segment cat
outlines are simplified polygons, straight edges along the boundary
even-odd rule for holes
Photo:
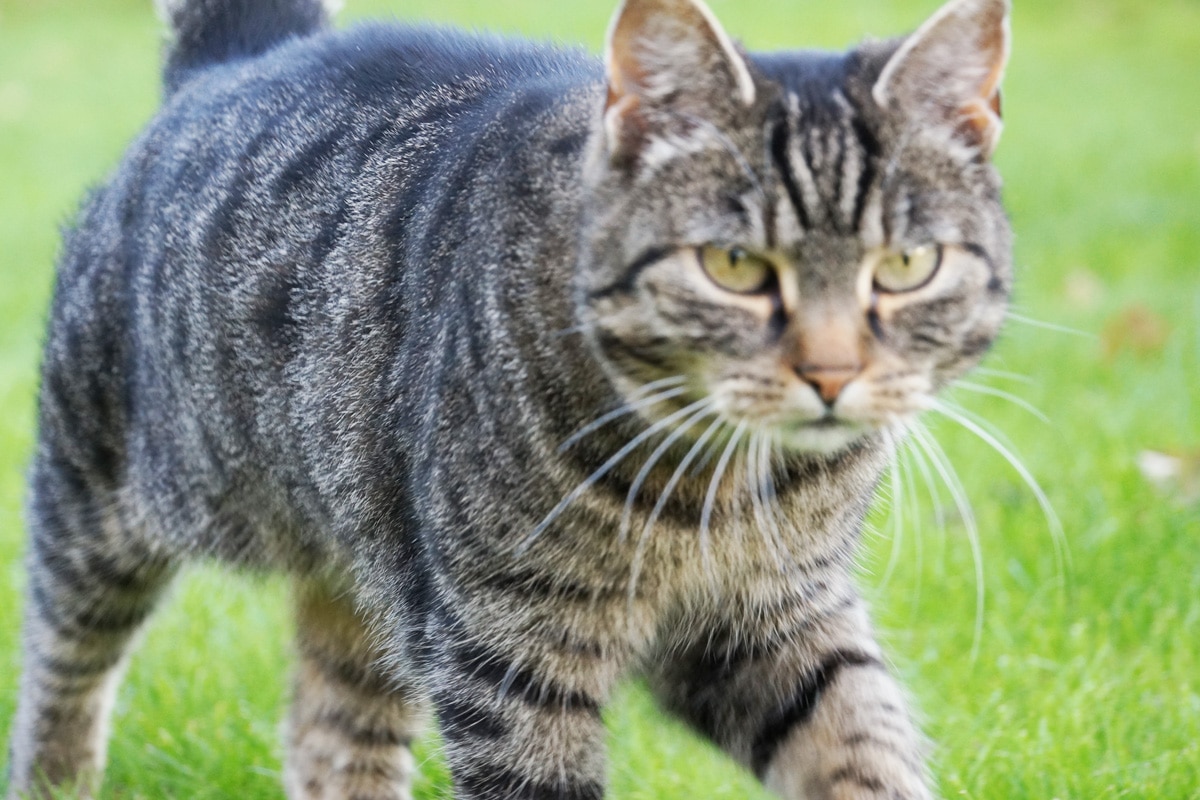
[[[133,637],[184,562],[205,558],[293,575],[298,659],[286,734],[285,787],[289,798],[410,798],[415,767],[409,744],[435,718],[460,800],[599,800],[607,771],[601,710],[621,680],[642,675],[660,703],[786,798],[927,798],[933,795],[922,742],[853,584],[853,557],[874,489],[909,421],[989,349],[1004,316],[1011,286],[1011,234],[991,156],[1001,130],[999,87],[1009,51],[1008,0],[952,0],[911,35],[839,52],[746,53],[699,0],[624,0],[614,15],[602,60],[574,50],[437,28],[372,23],[335,31],[318,0],[172,0],[163,106],[65,235],[45,345],[36,448],[30,471],[28,576],[20,696],[11,738],[9,797],[47,796],[54,786],[91,797],[100,782],[112,698]]]

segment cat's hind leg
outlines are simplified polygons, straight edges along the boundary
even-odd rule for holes
[[[105,761],[110,710],[131,640],[151,611],[174,572],[171,561],[145,543],[123,513],[113,490],[96,486],[105,483],[88,477],[67,460],[50,455],[48,446],[33,465],[27,518],[29,530],[28,581],[22,633],[23,665],[16,713],[11,734],[9,798],[49,797],[52,789],[65,789],[80,797],[92,797]]]
[[[286,734],[287,750],[284,781],[289,800],[408,800],[416,769],[410,746],[426,722],[425,704],[414,686],[405,686],[385,672],[380,662],[382,652],[374,643],[367,625],[351,598],[322,580],[299,580],[295,588],[298,664]]]

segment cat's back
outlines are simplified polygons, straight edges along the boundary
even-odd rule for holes
[[[186,203],[188,190],[216,191],[236,177],[241,183],[272,181],[276,190],[290,190],[298,180],[314,184],[314,171],[328,158],[353,154],[335,188],[348,192],[368,156],[382,149],[399,152],[416,137],[444,136],[443,147],[425,155],[427,164],[454,163],[457,150],[470,147],[472,134],[514,102],[525,100],[548,105],[584,85],[600,82],[599,65],[585,54],[528,41],[425,25],[371,23],[293,40],[257,57],[200,68],[167,94],[163,108],[127,154],[114,182],[118,192],[173,193]]]
[[[342,201],[354,192],[372,156],[383,153],[402,160],[406,150],[421,151],[413,172],[453,167],[482,128],[516,104],[532,114],[602,77],[597,62],[583,53],[527,41],[424,25],[373,23],[294,39],[263,54],[197,69],[168,87],[162,108],[131,146],[110,179],[90,197],[70,235],[94,245],[130,236],[162,240],[163,247],[123,253],[127,268],[171,258],[202,256],[210,263],[229,259],[221,247],[239,234],[240,212],[283,212],[298,197],[309,212],[328,200]],[[288,231],[295,235],[278,239],[312,240],[301,231]],[[70,275],[74,261],[67,257],[59,270]],[[274,215],[271,225],[278,229],[284,221]],[[513,131],[518,140],[530,132]]]
[[[143,475],[156,482],[178,475],[177,486],[155,486],[159,497],[183,497],[203,474],[215,498],[231,487],[264,480],[258,465],[287,462],[288,454],[264,451],[288,446],[289,369],[337,299],[329,287],[350,286],[367,274],[403,270],[403,263],[377,263],[405,250],[401,242],[385,241],[356,263],[346,257],[346,239],[397,239],[415,234],[398,226],[368,229],[366,216],[406,219],[404,207],[380,213],[379,205],[428,207],[463,189],[461,165],[507,117],[537,118],[567,95],[600,79],[599,66],[580,53],[522,41],[422,26],[371,24],[292,39],[260,55],[197,68],[169,85],[163,107],[133,144],[110,180],[90,197],[65,241],[43,367],[42,426],[88,442],[104,442],[103,451],[80,455],[89,471]],[[514,143],[537,134],[514,130]],[[330,275],[349,266],[356,274]]]

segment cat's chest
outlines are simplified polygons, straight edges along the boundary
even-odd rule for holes
[[[630,503],[626,496],[598,492],[577,500],[580,508],[563,512],[551,546],[537,556],[542,568],[592,586],[604,594],[663,607],[694,604],[688,599],[697,594],[717,596],[743,592],[749,587],[773,584],[785,574],[800,582],[809,577],[818,582],[831,568],[841,571],[850,559],[860,527],[863,487],[815,481],[805,484],[775,486],[734,484],[717,501],[707,506],[703,495],[695,503],[683,502],[666,514],[653,494],[648,501]]]

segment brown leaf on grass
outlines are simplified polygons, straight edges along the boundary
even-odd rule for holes
[[[1162,351],[1171,333],[1171,328],[1168,322],[1160,315],[1140,304],[1135,304],[1126,308],[1106,323],[1101,337],[1104,355],[1109,360],[1126,349],[1142,357],[1156,355]]]
[[[1195,450],[1171,453],[1148,450],[1144,450],[1138,454],[1137,462],[1139,470],[1148,481],[1159,489],[1180,498],[1183,502],[1188,504],[1200,501],[1200,450]]]

